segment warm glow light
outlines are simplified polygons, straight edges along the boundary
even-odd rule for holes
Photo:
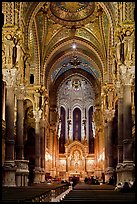
[[[102,154],[101,153],[98,159],[98,163],[100,161],[104,161],[105,157],[104,151]]]
[[[76,49],[76,44],[74,44],[76,43],[72,44],[72,48],[75,49]]]
[[[48,153],[46,153],[45,158],[46,161],[52,160],[52,156]]]
[[[88,160],[87,163],[89,164],[93,164],[94,162],[94,160]]]

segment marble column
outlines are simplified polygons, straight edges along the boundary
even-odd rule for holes
[[[41,181],[41,160],[40,147],[41,149],[40,140],[40,123],[41,115],[42,111],[40,110],[35,110],[37,111],[33,111],[34,116],[35,120],[35,172],[34,183],[40,183]]]
[[[113,148],[112,137],[112,120],[108,121],[108,164],[109,168],[113,169],[113,159],[112,158],[113,154],[112,149],[113,151],[112,146]]]
[[[133,145],[132,130],[132,122],[131,105],[131,85],[125,85],[124,88],[124,110],[123,127],[124,125],[123,133],[124,131],[123,138],[123,180],[127,180],[127,181],[135,179],[134,178],[134,169],[133,156],[132,143]]]
[[[24,117],[23,104],[23,100],[22,96],[17,96],[17,114],[16,129],[16,158],[18,161],[18,159],[20,160],[24,159],[23,148],[23,123]]]
[[[2,81],[2,119],[5,120],[5,105],[6,97],[6,93],[5,89],[7,88],[5,88],[6,86],[6,85],[4,81]]]
[[[117,183],[121,182],[122,181],[122,177],[121,166],[123,162],[123,89],[121,84],[120,86],[120,82],[117,82],[116,86],[117,90],[118,100],[118,143],[117,148],[118,154],[118,158],[116,170],[117,174]]]
[[[51,166],[52,164],[51,172],[51,176],[54,177],[55,175],[55,146],[54,148],[55,144],[55,132],[54,127],[52,127],[50,133],[50,139],[51,151],[52,159],[51,163],[52,161]]]
[[[111,176],[112,176],[114,172],[113,163],[113,151],[112,153],[113,149],[112,136],[112,120],[114,115],[114,111],[112,110],[110,111],[108,111],[107,114],[107,123],[108,127],[107,130],[108,128],[107,137],[107,145],[106,143],[107,149],[107,156],[108,162],[107,160],[108,164],[107,162],[108,167],[106,169],[106,173],[105,171],[106,177],[106,181],[108,181]]]
[[[122,175],[122,179],[123,183],[125,181],[134,180],[135,176],[135,165],[133,161],[133,151],[132,144],[133,146],[132,129],[132,114],[131,109],[132,105],[131,100],[131,87],[134,77],[135,69],[134,65],[133,67],[128,67],[124,65],[123,64],[120,68],[121,73],[121,77],[123,84],[123,163],[121,167]]]
[[[3,70],[3,78],[5,82],[6,80],[6,92],[7,90],[6,99],[6,109],[5,113],[6,125],[5,146],[5,161],[3,167],[3,177],[2,175],[3,181],[3,186],[14,187],[16,186],[15,177],[16,167],[14,159],[14,148],[15,144],[14,137],[14,95],[14,84],[16,80],[16,69],[12,69],[10,70],[7,69]]]
[[[24,123],[23,125],[24,119],[24,113],[23,104],[24,92],[24,88],[22,87],[18,87],[17,92],[17,112],[16,129],[16,158],[15,162],[17,167],[16,174],[16,182],[17,186],[28,186],[28,176],[29,172],[28,167],[28,160],[24,160],[24,146],[23,135],[23,131]]]
[[[123,161],[123,143],[122,145],[123,137],[123,98],[119,98],[118,101],[118,164],[122,163]]]
[[[45,182],[45,146],[46,148],[45,140],[46,142],[45,137],[46,137],[45,132],[45,119],[41,119],[41,165],[42,175],[41,182]]]
[[[104,130],[105,138],[105,143],[104,141],[105,145],[105,172],[107,170],[108,166],[108,124],[106,120],[105,122],[105,126]],[[105,180],[108,180],[106,173],[105,175]]]
[[[124,88],[124,121],[123,119],[124,127],[123,150],[123,162],[125,162],[132,161],[133,157],[132,159],[132,123],[131,106],[131,85],[125,85]]]

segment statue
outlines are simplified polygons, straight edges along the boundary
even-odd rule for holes
[[[130,64],[132,60],[133,46],[133,31],[129,30],[126,30],[125,35],[123,40],[124,46],[124,64],[126,65],[130,65]]]
[[[133,42],[134,44],[133,40],[134,40],[133,34],[134,32],[129,29],[128,28],[125,32],[123,31],[119,31],[116,37],[116,42],[117,40],[116,47],[116,56],[117,64],[119,65],[123,64],[128,66],[130,65],[132,61],[133,49]]]
[[[12,58],[13,60],[12,56],[13,52],[13,48],[14,44],[12,35],[8,34],[5,38],[6,38],[5,43],[5,51],[6,65],[8,65],[12,66],[13,64]]]

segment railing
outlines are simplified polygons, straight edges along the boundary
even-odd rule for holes
[[[55,189],[51,190],[51,198],[50,202],[58,202],[64,198],[66,194],[68,194],[72,189],[72,184],[71,186],[67,185],[62,186],[64,187],[59,187]]]
[[[48,190],[45,192],[39,195],[37,195],[34,197],[29,199],[25,199],[25,202],[58,202],[64,198],[66,194],[67,194],[71,191],[69,190],[72,190],[72,186],[67,185],[69,184],[64,184],[63,186],[53,187],[52,190]]]

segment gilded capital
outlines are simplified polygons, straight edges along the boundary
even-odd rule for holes
[[[131,85],[135,77],[135,66],[132,66],[128,67],[122,64],[120,67],[120,76],[122,81],[124,85]]]
[[[33,110],[33,114],[36,122],[40,122],[40,121],[42,114],[42,110],[35,110],[37,111]]]
[[[15,90],[16,96],[18,100],[23,100],[25,96],[26,90],[25,92],[25,87],[22,83],[21,85],[15,88]]]
[[[115,113],[115,110],[106,110],[104,113],[104,120],[108,122],[112,121],[113,118]]]
[[[123,87],[121,82],[120,81],[116,81],[115,86],[116,92],[118,96],[118,98],[122,98],[123,96]]]
[[[6,85],[9,87],[10,87],[14,86],[16,81],[17,71],[16,69],[3,69],[2,72],[3,76],[3,80],[6,81]]]

